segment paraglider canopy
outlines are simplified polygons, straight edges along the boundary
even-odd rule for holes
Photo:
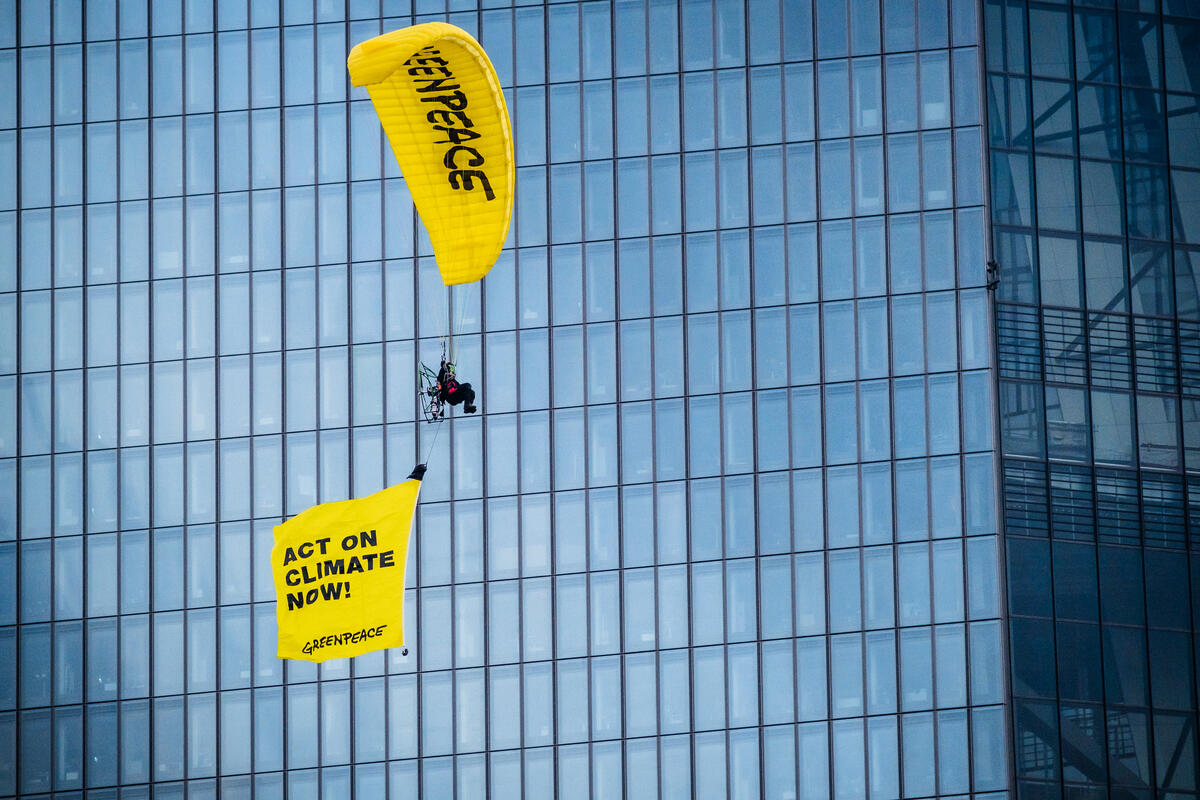
[[[352,84],[367,88],[433,245],[439,270],[446,285],[475,282],[483,277],[497,260],[510,225],[515,181],[511,127],[505,101],[496,72],[480,44],[468,32],[447,23],[430,22],[394,31],[358,44],[349,54],[348,65]]]

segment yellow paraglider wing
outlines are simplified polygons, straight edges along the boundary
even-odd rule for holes
[[[513,202],[514,174],[511,127],[505,101],[495,70],[479,43],[468,33],[451,24],[432,22],[397,30],[360,43],[351,52],[347,62],[353,85],[366,86],[430,237],[445,285],[473,282],[482,278],[498,258],[510,224]]]

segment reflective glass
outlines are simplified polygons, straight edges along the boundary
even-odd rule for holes
[[[416,796],[549,795],[857,798],[999,790],[998,768],[970,762],[1004,752],[997,554],[983,231],[977,12],[970,4],[900,0],[502,4],[338,2],[287,4],[0,1],[0,75],[16,87],[0,108],[0,263],[0,529],[20,578],[0,606],[0,649],[15,661],[0,748],[0,795],[89,790],[101,796]],[[1031,260],[1016,268],[998,244],[1001,272],[1057,307],[1159,318],[1196,310],[1188,285],[1189,206],[1171,207],[1168,184],[1190,161],[1189,24],[1147,12],[1038,11],[1045,40],[1012,8],[1000,61],[1012,74],[1028,65],[1043,91],[1013,88],[1006,110],[1030,105],[1037,129],[994,120],[1020,178],[991,177],[1016,197],[1009,220],[1056,231],[1021,232]],[[346,51],[373,35],[437,17],[466,27],[488,48],[515,123],[517,205],[512,237],[482,289],[444,291],[404,181],[382,141],[367,93],[346,84]],[[318,502],[365,495],[402,479],[418,452],[431,466],[412,546],[407,617],[410,649],[313,666],[278,661],[268,560],[272,526]],[[1149,334],[1122,317],[1125,349],[1086,335],[1084,369],[1125,372],[1106,384],[1026,388],[1037,377],[1002,375],[1029,407],[1006,417],[1001,443],[1032,454],[1180,473],[1196,447],[1174,433],[1195,416],[1183,372],[1152,361],[1189,343],[1188,330]],[[436,353],[453,305],[459,371],[476,381],[481,415],[451,421],[445,437],[419,425],[407,380]],[[1186,710],[1178,683],[1150,669],[1143,678],[1163,715]],[[1171,489],[1134,482],[1135,515]],[[1120,54],[1106,64],[1078,46],[1087,37]],[[1144,750],[1174,723],[1146,717]],[[1084,599],[1058,593],[1051,607],[1081,608]],[[1030,411],[1056,415],[1053,430],[1029,420]]]

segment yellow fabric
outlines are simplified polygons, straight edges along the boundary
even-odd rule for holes
[[[410,480],[361,499],[320,504],[275,527],[271,563],[277,597],[278,657],[319,662],[403,645],[403,606],[405,569],[411,527],[421,481]]]
[[[445,285],[478,281],[488,272],[500,254],[511,219],[515,179],[511,128],[505,100],[494,67],[477,41],[468,33],[451,24],[430,22],[394,31],[357,44],[349,54],[348,65],[352,84],[367,88],[419,213],[429,233]]]

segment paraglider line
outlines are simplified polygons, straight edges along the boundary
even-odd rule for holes
[[[450,324],[448,336],[451,362],[457,362],[457,349],[454,341],[455,335],[463,330],[466,314],[466,309],[470,290],[468,285],[461,285],[461,291],[459,291],[460,285],[453,285],[449,287],[449,306],[447,319]],[[457,309],[455,307],[455,295],[459,301]]]
[[[443,416],[438,421],[435,428],[435,435],[425,458],[422,463],[428,464],[432,454],[436,446],[437,440],[440,435],[440,432],[442,425],[445,421],[445,417]]]

